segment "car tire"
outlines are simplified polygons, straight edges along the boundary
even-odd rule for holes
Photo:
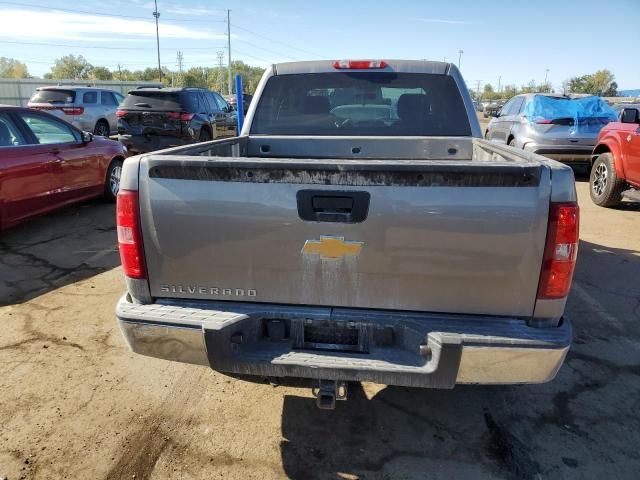
[[[203,142],[210,141],[212,140],[212,138],[211,134],[207,129],[203,128],[200,130],[199,137],[199,142]]]
[[[94,128],[94,135],[100,136],[107,137],[110,135],[110,128],[108,123],[104,120],[99,120],[96,124]]]
[[[603,153],[597,157],[593,164],[589,178],[590,195],[593,202],[597,205],[604,207],[613,207],[619,204],[622,199],[622,194],[626,185],[625,181],[617,176],[615,169],[614,156],[610,153]]]
[[[122,172],[123,160],[119,159],[114,159],[110,164],[107,170],[105,182],[104,192],[104,196],[107,201],[115,203],[119,189],[121,174]]]

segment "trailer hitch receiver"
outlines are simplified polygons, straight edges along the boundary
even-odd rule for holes
[[[315,384],[312,388],[312,392],[315,397],[318,408],[322,409],[331,410],[335,409],[335,404],[336,400],[347,400],[347,385],[345,381],[329,380],[317,380]]]

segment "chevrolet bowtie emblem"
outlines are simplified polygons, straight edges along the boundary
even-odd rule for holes
[[[302,250],[302,254],[318,254],[321,259],[338,260],[346,255],[350,255],[354,256],[359,254],[364,244],[363,242],[349,241],[345,241],[344,237],[320,236],[320,240],[307,240]]]

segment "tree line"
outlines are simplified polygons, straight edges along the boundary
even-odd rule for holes
[[[71,54],[62,57],[55,60],[49,72],[44,75],[44,79],[63,80],[88,80],[152,81],[160,83],[158,68],[149,68],[134,70],[122,68],[112,70],[103,66],[94,66],[81,55],[76,56]],[[207,88],[223,93],[228,93],[228,72],[227,67],[191,67],[181,72],[162,67],[162,83],[166,86]],[[231,66],[233,77],[238,73],[242,76],[245,93],[253,93],[264,71],[261,67],[251,66],[241,61],[233,61]],[[0,78],[33,78],[29,73],[26,65],[16,59],[0,57]]]
[[[486,83],[481,91],[470,89],[470,94],[474,100],[488,100],[507,99],[519,94],[532,93],[564,93],[589,94],[607,97],[613,97],[618,95],[617,91],[618,87],[615,81],[615,77],[609,70],[603,69],[587,75],[572,77],[563,83],[560,91],[554,92],[553,85],[549,82],[536,84],[533,80],[526,85],[519,86],[515,85],[504,85],[499,91],[495,90],[491,83]]]
[[[56,59],[50,71],[43,76],[47,79],[62,80],[110,80],[133,81],[151,81],[160,82],[157,68],[149,68],[134,70],[120,68],[113,70],[103,66],[94,66],[81,55],[76,56],[71,54]],[[162,83],[167,86],[207,88],[224,93],[228,92],[228,75],[226,67],[192,67],[181,72],[162,67]],[[590,94],[608,97],[617,95],[617,84],[614,76],[609,70],[603,69],[591,74],[573,77],[562,83],[562,91],[556,93],[573,93]],[[553,88],[550,82],[537,84],[533,80],[526,85],[505,85],[497,91],[491,83],[484,84],[482,91],[470,89],[471,96],[477,100],[506,99],[518,94],[540,92],[552,92]],[[251,66],[241,61],[233,61],[232,66],[232,73],[242,75],[245,92],[253,94],[264,71],[264,68]],[[0,78],[30,78],[27,66],[16,59],[0,57]]]

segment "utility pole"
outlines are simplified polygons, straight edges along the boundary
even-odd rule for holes
[[[184,86],[183,83],[183,52],[178,50],[177,55],[177,60],[178,74],[177,85],[180,87]]]
[[[464,52],[461,48],[458,53],[459,53],[458,64],[458,69],[462,68],[461,67],[461,59],[462,55]]]
[[[119,76],[119,80],[122,81],[122,77],[121,66],[122,65],[118,64],[118,70]]]
[[[159,30],[158,23],[160,15],[158,11],[157,4],[157,0],[154,0],[155,8],[153,15],[155,17],[156,29],[157,49],[158,65],[158,69],[159,79],[161,83],[162,81],[162,74],[160,57],[159,36]]]
[[[230,24],[230,11],[231,10],[227,9],[227,22],[228,30],[227,28],[228,46],[228,95],[231,96],[232,94],[232,82],[231,59],[231,47]]]
[[[498,82],[498,86],[497,91],[499,94],[501,90],[501,76],[499,76]]]
[[[477,92],[477,99],[480,100],[480,85],[482,80],[476,80],[477,88],[476,86]]]
[[[223,63],[224,51],[217,51],[218,67],[216,83],[216,92],[222,92],[225,83],[224,76],[224,70]]]

